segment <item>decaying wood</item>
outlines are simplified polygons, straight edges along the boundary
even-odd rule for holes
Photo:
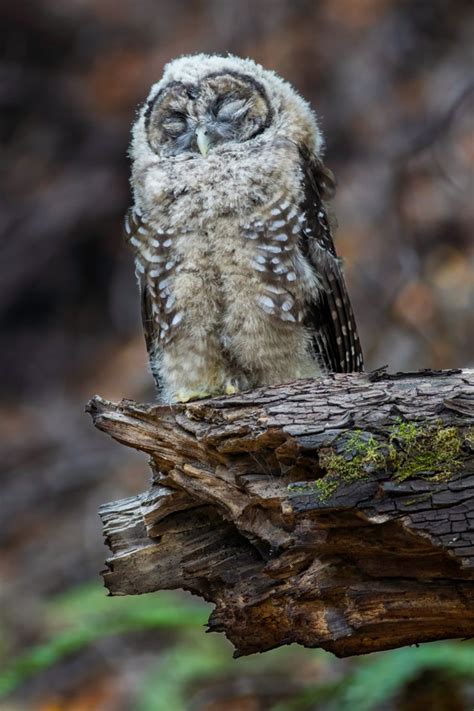
[[[96,396],[88,405],[96,426],[119,441],[149,454],[153,478],[151,489],[141,495],[102,506],[101,513],[106,538],[111,550],[104,581],[112,594],[137,594],[162,589],[185,588],[216,604],[208,624],[211,630],[224,631],[241,655],[293,642],[326,649],[342,657],[431,640],[474,636],[474,370],[387,375],[383,373],[327,376],[323,381],[301,381],[233,396],[174,406],[139,405],[127,400],[115,405]],[[397,422],[417,422],[421,428],[455,427],[462,443],[455,470],[433,480],[427,472],[400,482],[389,467],[361,473],[360,478],[342,483],[326,498],[313,483],[325,475],[320,452],[334,451],[347,433],[360,430],[386,443]]]

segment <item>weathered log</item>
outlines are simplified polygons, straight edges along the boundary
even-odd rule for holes
[[[184,588],[216,604],[209,621],[210,630],[224,631],[241,655],[293,642],[329,650],[340,656],[366,653],[424,641],[474,636],[474,371],[451,370],[389,375],[383,372],[329,376],[321,381],[300,381],[232,396],[172,406],[139,405],[127,400],[115,405],[95,396],[87,406],[96,426],[121,442],[149,454],[153,478],[151,489],[141,495],[104,505],[100,513],[111,554],[104,577],[111,594],[138,594],[161,589]]]

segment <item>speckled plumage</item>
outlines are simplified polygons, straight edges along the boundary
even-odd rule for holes
[[[164,400],[171,402],[307,377],[319,377],[325,370],[345,371],[362,369],[362,357],[355,323],[332,239],[324,201],[332,189],[332,178],[321,162],[322,137],[309,105],[282,79],[251,61],[232,57],[198,55],[171,61],[159,83],[154,85],[133,129],[131,150],[134,205],[126,219],[125,232],[136,254],[136,267],[142,293],[143,321],[152,370]]]

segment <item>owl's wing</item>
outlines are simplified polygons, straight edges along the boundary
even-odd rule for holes
[[[141,312],[145,341],[150,363],[150,368],[158,390],[161,389],[160,377],[156,367],[156,351],[159,340],[159,329],[156,306],[146,262],[142,255],[147,246],[152,235],[151,231],[143,220],[139,213],[132,208],[126,214],[124,220],[124,236],[127,243],[131,245],[136,255],[136,273],[140,288],[141,302]]]
[[[322,289],[310,305],[307,317],[307,324],[313,335],[313,345],[316,356],[326,370],[334,372],[355,372],[363,370],[363,356],[353,312],[342,272],[341,265],[336,253],[324,201],[333,195],[334,187],[334,180],[330,171],[314,156],[301,153],[305,195],[302,207],[304,211],[304,221],[302,227],[300,247],[304,255],[318,275]]]

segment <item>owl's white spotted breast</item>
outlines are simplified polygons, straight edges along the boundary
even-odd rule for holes
[[[260,309],[287,322],[302,321],[306,293],[312,296],[317,285],[314,272],[309,269],[297,246],[303,216],[299,208],[303,197],[298,152],[291,143],[280,140],[247,152],[236,150],[235,155],[222,157],[218,152],[208,158],[188,161],[164,160],[145,172],[140,188],[140,203],[148,225],[158,233],[172,232],[170,252],[177,264],[173,278],[172,290],[179,308],[188,313],[195,312],[194,324],[198,324],[201,295],[207,308],[212,302],[215,319],[226,320],[226,303],[238,298],[241,305],[247,291],[253,295],[247,306]],[[205,322],[210,325],[208,314]]]

